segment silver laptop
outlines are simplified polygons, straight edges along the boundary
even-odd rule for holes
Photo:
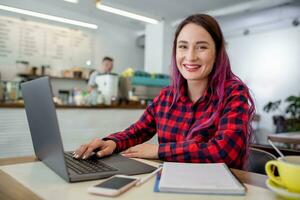
[[[86,160],[78,160],[73,158],[71,152],[64,152],[55,106],[53,100],[51,85],[48,77],[44,77],[23,83],[21,86],[25,107],[28,122],[35,153],[38,159],[44,163],[55,172],[67,181],[72,182],[82,181],[105,178],[109,177],[116,174],[133,175],[147,173],[149,173],[156,169],[155,167],[124,157],[119,154],[114,154],[104,158],[98,158],[94,156]]]

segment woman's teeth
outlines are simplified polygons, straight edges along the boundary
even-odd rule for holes
[[[201,65],[193,65],[183,64],[184,67],[188,69],[197,69],[201,67]]]
[[[185,65],[186,67],[191,68],[197,68],[201,66],[197,65]]]

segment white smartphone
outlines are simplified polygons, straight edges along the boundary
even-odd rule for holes
[[[127,176],[123,175],[115,175],[101,183],[97,185],[91,186],[93,187],[88,188],[88,192],[93,194],[109,196],[115,196],[119,195],[135,185],[140,179],[136,177]]]

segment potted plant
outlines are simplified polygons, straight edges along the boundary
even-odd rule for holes
[[[287,132],[300,131],[300,94],[299,96],[295,96],[291,95],[285,99],[286,104],[287,102],[287,108],[286,106],[284,113],[281,109],[281,115],[274,115],[273,117],[273,121],[276,126],[276,133],[281,132]],[[282,103],[281,99],[273,102],[269,102],[264,106],[263,110],[268,113],[271,111],[274,111],[279,110],[280,112],[280,104]]]

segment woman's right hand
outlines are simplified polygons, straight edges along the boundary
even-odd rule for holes
[[[98,138],[95,139],[90,142],[91,143],[81,145],[79,148],[74,151],[73,156],[74,158],[81,159],[79,158],[85,159],[91,156],[96,148],[98,151],[94,153],[96,153],[97,157],[102,157],[110,155],[113,153],[117,146],[115,142],[112,140],[105,140],[105,141]]]

